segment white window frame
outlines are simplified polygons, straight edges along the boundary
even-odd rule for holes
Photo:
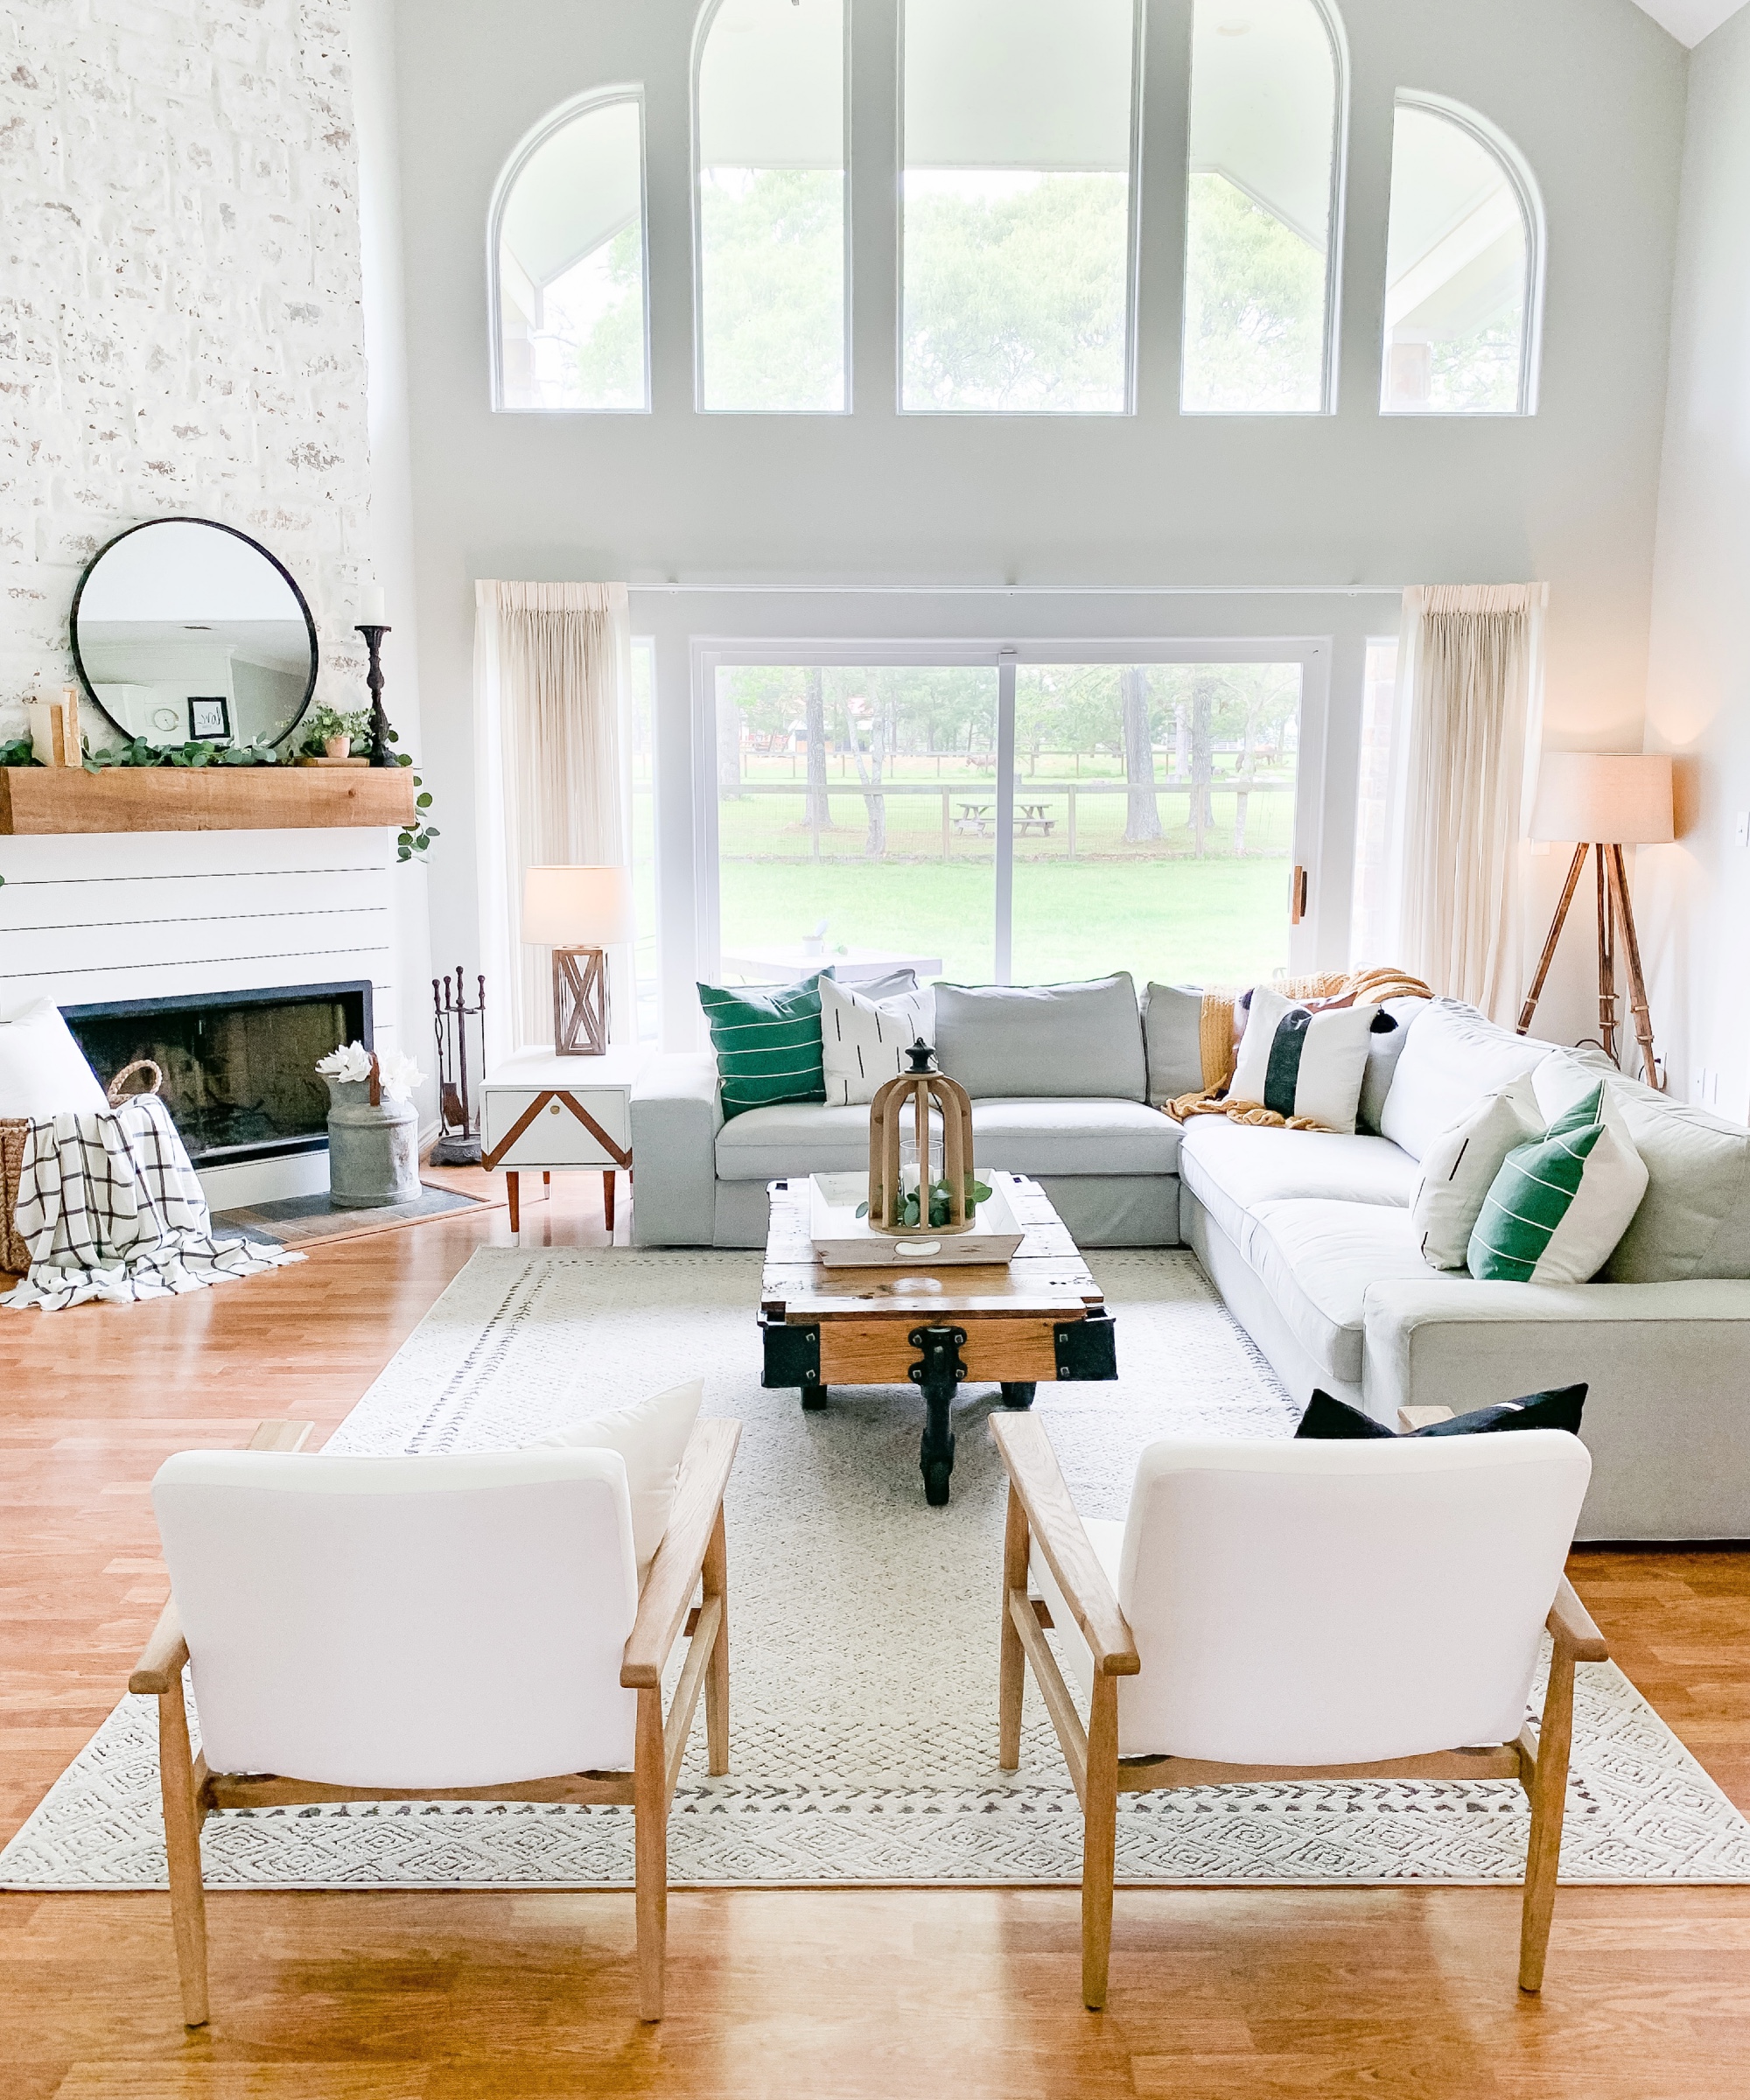
[[[489,405],[494,413],[518,415],[647,415],[653,412],[648,153],[644,89],[641,82],[626,82],[589,89],[559,104],[523,136],[504,164],[493,191],[486,220],[486,260],[488,309]],[[510,197],[529,161],[542,145],[571,122],[599,108],[630,100],[638,111],[639,197],[640,234],[643,401],[637,408],[507,408],[502,396],[502,326],[500,251],[502,219]]]
[[[1399,88],[1394,100],[1394,138],[1396,112],[1409,108],[1455,124],[1495,160],[1508,178],[1519,202],[1526,235],[1526,270],[1517,406],[1510,410],[1389,409],[1383,404],[1384,368],[1388,346],[1382,328],[1379,345],[1381,365],[1376,411],[1383,418],[1477,420],[1536,416],[1538,409],[1547,241],[1546,217],[1539,187],[1525,157],[1506,134],[1473,108],[1432,92]],[[1388,183],[1386,239],[1390,239],[1390,186]]]
[[[716,416],[848,416],[854,410],[853,326],[853,277],[851,172],[852,0],[842,0],[843,182],[843,337],[844,402],[838,409],[711,409],[704,399],[704,296],[701,190],[702,176],[701,72],[710,32],[725,0],[706,0],[696,22],[690,66],[691,192],[693,271],[693,329],[695,405],[697,413]]]
[[[1337,411],[1340,368],[1341,293],[1349,116],[1349,56],[1345,28],[1334,0],[1308,0],[1326,28],[1333,64],[1334,109],[1327,227],[1320,399],[1319,407],[1305,410],[1192,408],[1185,403],[1184,335],[1190,258],[1190,122],[1195,88],[1194,66],[1188,69],[1186,96],[1186,205],[1180,275],[1180,415],[1191,418],[1256,416],[1275,419],[1334,415]]]
[[[1320,892],[1351,879],[1348,857],[1340,869],[1324,866],[1332,638],[1321,635],[1029,640],[886,641],[693,637],[691,648],[696,955],[702,976],[715,979],[721,967],[716,728],[716,673],[720,667],[765,666],[995,668],[998,674],[998,822],[994,872],[993,982],[1012,982],[1016,669],[1022,664],[1298,663],[1302,672],[1294,829],[1290,864],[1308,870],[1309,896],[1302,920],[1289,927],[1289,968],[1297,976],[1320,968]]]
[[[1124,400],[1116,409],[1046,409],[908,408],[905,402],[905,270],[906,259],[905,27],[908,0],[898,0],[895,112],[896,220],[894,304],[895,320],[895,410],[899,415],[928,417],[1110,418],[1137,415],[1140,282],[1140,221],[1143,106],[1146,12],[1145,0],[1131,0],[1133,19],[1127,217],[1126,291]]]

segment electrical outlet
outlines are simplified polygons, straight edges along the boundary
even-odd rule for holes
[[[1735,825],[1735,844],[1740,847],[1750,847],[1750,810],[1738,812]]]

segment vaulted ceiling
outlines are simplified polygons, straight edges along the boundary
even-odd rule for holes
[[[1636,4],[1687,46],[1692,47],[1744,6],[1746,0],[1636,0]]]

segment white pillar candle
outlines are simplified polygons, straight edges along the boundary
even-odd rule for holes
[[[384,592],[381,585],[371,583],[361,585],[360,591],[360,612],[357,624],[362,626],[383,625],[385,606]]]

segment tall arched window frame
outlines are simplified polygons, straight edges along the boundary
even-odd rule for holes
[[[692,115],[696,404],[703,413],[845,413],[850,409],[850,240],[847,144],[850,131],[850,0],[707,0],[696,24],[692,70]]]
[[[1344,26],[1332,0],[1194,0],[1190,93],[1180,407],[1185,414],[1329,414],[1336,402],[1349,65]]]
[[[1144,10],[1140,0],[900,0],[900,410],[902,413],[1125,414],[1134,412],[1138,205]]]
[[[1533,415],[1537,408],[1547,228],[1540,192],[1525,158],[1502,132],[1474,109],[1432,93],[1401,90],[1396,97],[1388,242],[1380,407],[1383,415]]]
[[[490,390],[494,410],[541,413],[648,413],[651,405],[648,227],[642,86],[626,83],[590,90],[561,104],[527,133],[504,164],[490,202],[487,227]]]

